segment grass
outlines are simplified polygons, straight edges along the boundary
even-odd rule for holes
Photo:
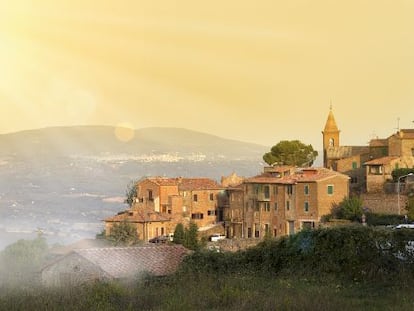
[[[86,286],[56,290],[27,289],[23,291],[6,292],[2,290],[0,296],[0,310],[239,310],[391,310],[414,310],[414,290],[412,284],[399,285],[386,283],[363,283],[316,278],[312,279],[263,275],[228,275],[222,276],[199,273],[180,273],[165,279],[149,278],[131,285],[124,285],[117,283],[97,283]]]
[[[257,246],[244,252],[224,253],[201,251],[188,256],[177,273],[165,278],[146,277],[128,284],[99,282],[87,285],[57,289],[48,289],[32,286],[26,281],[24,287],[0,279],[0,310],[168,310],[319,310],[353,310],[414,310],[414,259],[408,256],[402,261],[394,255],[406,249],[406,242],[414,240],[414,231],[387,231],[370,228],[350,226],[332,229],[315,230],[276,240],[265,241]],[[385,250],[377,245],[386,245]]]

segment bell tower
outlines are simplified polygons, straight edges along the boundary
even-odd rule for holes
[[[335,147],[339,147],[339,144],[340,132],[337,126],[332,110],[332,105],[331,105],[327,120],[325,126],[324,130],[322,131],[323,137],[323,143],[324,163],[324,167],[328,167],[330,166],[328,162],[327,153],[328,148]]]

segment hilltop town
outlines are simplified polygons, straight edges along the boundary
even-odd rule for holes
[[[398,176],[397,181],[393,180],[392,174],[395,169],[414,168],[414,129],[400,129],[386,138],[374,138],[365,146],[345,146],[340,144],[340,132],[331,107],[322,133],[323,149],[323,167],[297,167],[280,164],[264,167],[263,171],[254,177],[241,177],[235,173],[221,178],[221,183],[202,177],[185,178],[181,177],[144,177],[136,183],[136,195],[129,209],[105,219],[105,234],[109,236],[114,225],[126,222],[135,227],[139,240],[147,241],[162,236],[172,235],[177,224],[181,223],[186,226],[191,222],[197,224],[200,234],[206,237],[214,233],[223,234],[228,238],[242,238],[263,239],[265,235],[276,237],[292,234],[306,228],[314,228],[319,227],[324,216],[330,214],[333,206],[338,204],[345,198],[356,195],[362,199],[365,211],[387,214],[406,214],[404,207],[412,175]]]

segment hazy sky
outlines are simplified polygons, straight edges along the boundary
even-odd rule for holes
[[[57,125],[109,124],[130,124],[135,128],[154,126],[182,127],[249,142],[272,145],[283,139],[299,139],[317,148],[321,147],[321,133],[328,114],[331,100],[343,144],[365,144],[374,136],[387,137],[393,133],[399,124],[401,128],[414,128],[414,0],[253,0],[211,0],[207,1],[187,0],[43,0],[21,1],[0,0],[0,133]]]

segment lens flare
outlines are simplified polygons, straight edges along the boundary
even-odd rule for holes
[[[133,139],[135,135],[135,131],[133,127],[130,123],[126,122],[122,122],[117,125],[114,132],[115,136],[118,140],[123,142],[127,142]]]

